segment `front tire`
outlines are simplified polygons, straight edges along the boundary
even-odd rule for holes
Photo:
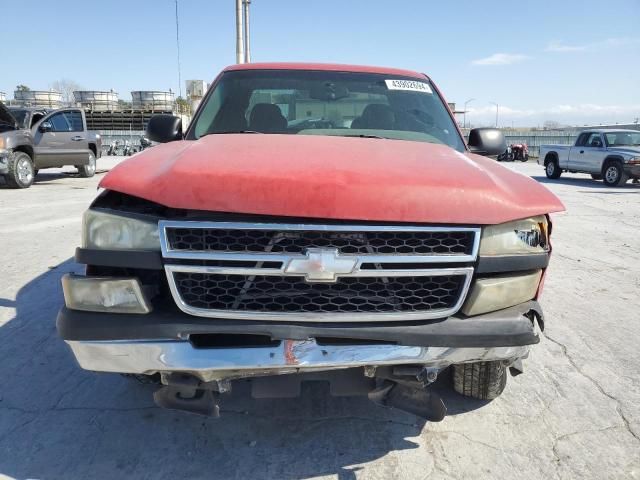
[[[617,162],[611,162],[606,164],[603,170],[603,181],[607,186],[614,187],[623,185],[628,180],[628,176],[625,173],[623,169],[621,164]]]
[[[76,167],[79,173],[81,178],[89,178],[94,176],[96,171],[96,158],[94,153],[90,151],[89,158],[89,164],[85,165],[77,165]]]
[[[499,361],[483,362],[453,365],[453,379],[455,391],[464,396],[482,400],[491,400],[496,398],[503,392],[506,385],[507,377],[506,365]]]
[[[35,179],[35,170],[30,156],[23,152],[13,152],[9,159],[8,166],[8,173],[4,176],[9,187],[19,189],[31,187]]]
[[[552,179],[556,179],[560,177],[562,172],[560,168],[556,159],[552,159],[546,162],[545,171],[547,178]]]

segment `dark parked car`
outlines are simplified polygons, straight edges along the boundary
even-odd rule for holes
[[[66,108],[49,111],[37,108],[9,107],[0,104],[0,176],[4,176],[8,185],[14,188],[26,188],[32,185],[38,170],[45,168],[74,165],[82,177],[90,177],[95,174],[96,160],[101,154],[101,140],[98,133],[87,131],[84,110],[77,108]]]

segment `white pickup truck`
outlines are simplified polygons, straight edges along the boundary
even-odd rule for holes
[[[602,179],[607,186],[619,186],[624,184],[629,178],[640,179],[640,131],[632,130],[615,130],[602,129],[583,131],[578,137],[574,146],[562,145],[541,145],[538,163],[545,167],[546,176],[551,179],[558,179],[563,172],[580,173],[589,173],[595,181]]]

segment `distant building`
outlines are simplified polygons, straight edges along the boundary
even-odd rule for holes
[[[206,93],[208,89],[208,84],[203,80],[188,80],[185,82],[186,86],[186,97],[191,103],[192,112],[194,112],[197,108]]]

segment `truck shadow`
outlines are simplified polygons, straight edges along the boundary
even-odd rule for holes
[[[618,187],[607,187],[602,181],[581,177],[561,177],[557,179],[550,179],[543,175],[533,176],[531,178],[543,184],[560,184],[593,189],[602,191],[598,193],[614,193],[618,194],[625,193],[636,193],[640,188],[640,184],[633,184],[630,179],[625,185]],[[623,190],[612,190],[612,188],[623,189]]]
[[[141,384],[118,375],[87,372],[78,367],[70,351],[55,332],[55,317],[63,301],[59,278],[66,272],[81,272],[81,267],[70,259],[34,278],[21,288],[15,301],[0,298],[0,360],[0,473],[17,478],[62,478],[69,479],[133,477],[164,478],[206,477],[225,478],[308,478],[334,474],[340,479],[355,479],[359,464],[375,461],[392,452],[420,448],[429,437],[429,425],[413,416],[397,411],[378,407],[364,398],[332,398],[321,385],[308,385],[300,399],[254,401],[242,385],[222,401],[220,420],[159,409],[151,402],[154,386]],[[470,402],[440,386],[452,415],[483,406],[484,402]],[[425,449],[421,455],[427,466],[432,463]]]

